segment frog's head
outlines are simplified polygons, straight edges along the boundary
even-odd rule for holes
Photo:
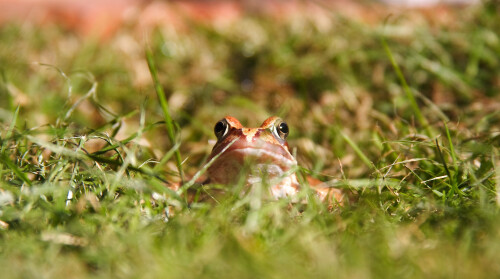
[[[290,152],[288,144],[286,140],[289,132],[289,127],[281,118],[274,116],[265,120],[260,127],[254,128],[246,128],[234,117],[228,116],[215,123],[214,131],[217,141],[209,157],[209,162],[212,158],[216,157],[210,166],[207,171],[210,181],[214,183],[229,184],[236,181],[241,174],[245,164],[250,164],[250,174],[247,178],[247,182],[250,184],[257,182],[264,176],[270,179],[282,177],[277,184],[270,186],[274,197],[287,196],[293,194],[297,191],[298,183],[295,174],[286,175],[285,173],[298,164]],[[258,173],[261,177],[256,177]]]

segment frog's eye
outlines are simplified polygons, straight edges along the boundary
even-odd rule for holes
[[[229,129],[228,128],[229,126],[226,120],[224,119],[217,122],[214,128],[214,132],[218,140],[219,139],[220,139],[226,135]]]
[[[280,138],[283,140],[285,140],[289,133],[289,128],[286,122],[281,122],[276,126],[276,130],[279,137]]]

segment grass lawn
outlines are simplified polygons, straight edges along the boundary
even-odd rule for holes
[[[500,7],[494,0],[479,6],[458,11],[450,24],[437,25],[402,14],[373,25],[335,15],[323,20],[274,21],[263,16],[246,16],[230,26],[221,27],[192,23],[187,30],[158,29],[145,39],[123,30],[106,43],[85,39],[55,26],[2,25],[0,34],[0,278],[422,278],[496,278],[500,277]],[[289,142],[302,168],[299,173],[309,173],[353,194],[352,201],[330,213],[323,204],[290,205],[287,200],[271,201],[254,193],[242,197],[233,191],[215,201],[194,203],[189,206],[165,185],[180,181],[179,168],[187,180],[203,167],[212,145],[214,124],[225,115],[236,116],[244,125],[257,126],[270,115],[280,115],[290,126]],[[163,107],[157,93],[163,90],[166,100]],[[146,52],[155,66],[149,71]]]

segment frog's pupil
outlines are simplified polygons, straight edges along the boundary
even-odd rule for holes
[[[214,128],[214,131],[216,135],[218,135],[224,131],[225,127],[224,123],[222,121],[218,121],[220,122],[217,122]]]
[[[283,134],[287,134],[289,133],[289,129],[287,124],[283,122],[283,123],[280,124],[278,128]]]

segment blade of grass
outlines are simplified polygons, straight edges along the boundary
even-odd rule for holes
[[[450,151],[453,162],[454,168],[456,173],[458,170],[457,159],[456,154],[449,130],[446,122],[444,122],[444,126],[445,128],[446,134],[450,148]]]
[[[42,140],[31,136],[27,136],[29,140],[57,154],[77,160],[81,160],[90,159],[96,162],[103,163],[115,166],[121,166],[123,160],[114,160],[109,158],[103,157],[93,154],[88,154],[81,151],[78,152],[65,147],[59,146]],[[146,175],[156,178],[161,181],[168,184],[168,182],[145,166],[140,168],[132,165],[128,165],[127,169]]]
[[[388,185],[394,188],[394,187],[398,187],[401,182],[400,180],[390,178],[386,178],[384,179],[350,179],[335,181],[330,181],[324,182],[330,187],[350,187],[359,189],[364,188],[379,187],[377,186],[384,185]]]
[[[351,140],[349,136],[342,132],[341,133],[341,134],[343,138],[351,147],[362,161],[371,169],[375,169],[375,166],[361,150],[357,144]]]
[[[391,64],[393,67],[406,95],[412,109],[418,121],[425,129],[429,137],[433,137],[433,133],[429,125],[427,119],[423,115],[419,107],[414,95],[407,82],[398,65],[395,60],[389,47],[384,37],[382,37],[381,40],[382,45],[389,59]]]
[[[146,56],[149,68],[153,81],[158,98],[160,102],[164,117],[166,126],[167,134],[172,145],[175,145],[175,130],[172,118],[169,111],[169,107],[162,87],[159,81],[156,66],[155,66],[152,54],[150,50],[146,48]],[[176,148],[175,153],[176,162],[180,178],[182,182],[184,181],[180,151]]]
[[[79,161],[76,161],[73,167],[73,169],[69,183],[70,184],[70,188],[68,190],[66,202],[66,206],[70,206],[72,199],[73,201],[74,193],[77,188],[77,183],[75,183],[75,177],[77,176],[79,168]],[[77,152],[83,148],[85,143],[85,137],[81,137],[79,141],[79,145],[76,151]]]
[[[2,153],[0,156],[0,162],[5,165],[12,170],[17,177],[30,186],[32,186],[32,183],[23,171],[13,162],[4,154]]]
[[[12,132],[14,128],[17,121],[19,110],[19,105],[18,105],[15,111],[10,125],[4,137],[4,141],[3,141],[1,146],[0,153],[1,154],[3,155],[6,147],[7,145],[7,141],[5,140],[9,138],[12,136]],[[3,165],[0,165],[0,173],[1,173],[3,169]],[[0,139],[1,141],[1,137]]]
[[[7,79],[6,74],[4,68],[0,68],[0,96],[5,96],[4,98],[7,100],[1,100],[4,102],[9,106],[6,106],[10,109],[14,108],[13,107],[13,102],[11,94],[9,94],[9,91],[7,87]]]
[[[181,196],[181,194],[186,192],[191,186],[195,184],[198,178],[214,163],[216,159],[220,156],[232,145],[238,140],[236,139],[232,140],[227,146],[222,149],[220,153],[215,156],[196,173],[191,180],[182,185],[178,192]]]
[[[19,104],[16,109],[12,118],[11,123],[4,137],[4,139],[7,139],[11,137],[12,133],[13,130],[17,121],[18,116],[19,112]],[[1,153],[3,153],[5,149],[5,147],[6,142],[5,142],[2,144]]]
[[[176,143],[163,157],[158,164],[157,163],[153,169],[155,172],[160,170],[170,158],[171,158],[175,151],[177,151],[180,146],[180,144],[178,143]]]
[[[444,167],[446,173],[451,183],[451,191],[448,192],[449,197],[451,197],[456,193],[462,194],[461,193],[457,186],[456,181],[452,176],[450,171],[445,160],[440,147],[439,144],[438,139],[435,140],[435,141],[437,152],[442,163]]]
[[[107,152],[115,149],[123,145],[127,144],[138,137],[140,134],[148,131],[155,127],[158,123],[152,123],[143,128],[142,131],[139,131],[134,133],[125,139],[115,144],[112,144],[99,150],[92,153],[92,154],[97,155],[103,154]]]
[[[148,176],[153,177],[164,183],[169,184],[169,182],[167,181],[159,175],[152,171],[148,168],[145,166],[140,167],[140,168],[129,164],[126,168],[128,170],[134,171]],[[115,160],[103,157],[97,156],[91,154],[87,154],[88,158],[100,163],[103,163],[115,166],[119,166],[123,165],[122,161],[120,160]]]
[[[96,128],[92,128],[85,134],[90,134],[98,132],[102,132],[110,127],[114,128],[112,133],[111,135],[112,137],[116,136],[117,131],[114,130],[116,130],[115,126],[120,127],[119,125],[123,119],[129,118],[133,116],[139,112],[138,110],[133,110],[131,111],[126,113],[122,115],[113,115],[113,119],[107,122],[101,126]]]
[[[492,156],[493,167],[494,167],[496,174],[496,188],[495,186],[496,194],[496,200],[497,206],[500,206],[500,165],[498,161],[494,158],[498,158],[498,154],[499,156],[497,149],[494,149]]]

